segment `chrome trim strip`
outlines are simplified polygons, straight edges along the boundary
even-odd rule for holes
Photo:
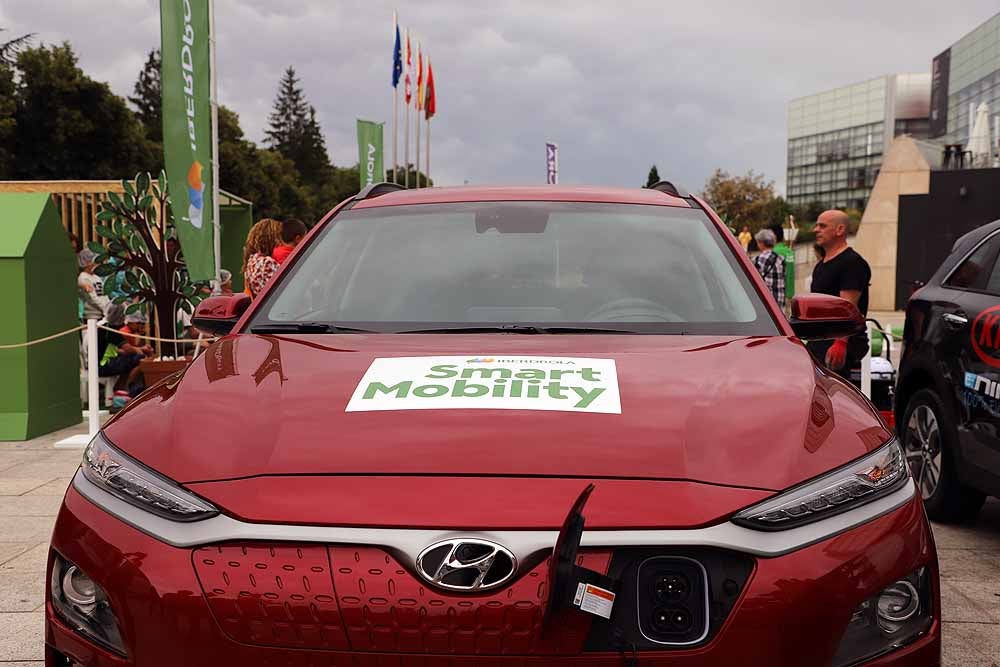
[[[637,568],[637,589],[636,608],[639,631],[646,640],[657,644],[675,646],[688,646],[700,643],[708,636],[711,625],[711,612],[709,594],[709,577],[706,569],[700,561],[682,556],[656,556],[645,559]],[[703,578],[705,626],[702,634],[695,640],[684,642],[674,642],[655,640],[648,636],[643,629],[643,622],[640,614],[639,599],[642,593],[638,588],[638,580],[643,566],[651,560],[684,560],[692,562],[700,568]]]
[[[73,479],[73,487],[88,500],[117,518],[152,537],[172,546],[184,548],[237,540],[262,540],[374,545],[384,547],[402,559],[403,564],[411,568],[415,567],[417,557],[427,545],[444,540],[459,538],[479,538],[505,545],[522,564],[553,548],[559,532],[554,530],[463,531],[439,529],[404,529],[360,528],[254,523],[239,521],[223,514],[199,521],[183,523],[172,521],[142,510],[121,500],[88,481],[79,470]],[[760,557],[776,557],[819,542],[892,512],[911,500],[916,492],[912,477],[902,488],[884,497],[830,518],[787,530],[768,532],[754,530],[728,522],[703,528],[654,530],[590,530],[583,533],[580,547],[673,546],[707,546],[737,551]]]

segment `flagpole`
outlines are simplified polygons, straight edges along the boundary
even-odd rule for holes
[[[393,90],[393,155],[392,178],[392,183],[398,183],[397,175],[398,153],[397,155],[398,133],[398,80],[396,80]],[[396,36],[398,33],[398,15],[394,10],[394,27],[393,34],[394,52],[393,56],[395,69],[395,48]]]
[[[426,156],[425,181],[430,187],[430,158],[431,136],[430,118],[426,118]]]
[[[404,130],[404,187],[409,189],[409,127],[410,105],[408,102],[406,106]]]
[[[416,154],[415,161],[416,165],[415,172],[415,187],[420,189],[420,110],[421,106],[420,99],[420,83],[422,75],[422,71],[418,71],[417,80],[417,87],[415,101],[416,112],[415,116],[416,134]],[[418,70],[422,70],[421,53],[418,45]]]
[[[398,156],[397,152],[398,136],[398,86],[393,88],[393,156],[392,179],[392,183],[398,183],[397,172]]]
[[[213,214],[213,253],[215,272],[213,293],[221,293],[221,229],[219,191],[218,110],[218,97],[216,67],[216,40],[215,31],[214,0],[209,0],[209,31],[210,65],[211,111],[212,150],[212,192]]]

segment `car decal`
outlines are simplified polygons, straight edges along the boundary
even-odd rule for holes
[[[360,381],[346,408],[347,412],[389,410],[432,409],[502,409],[583,412],[621,414],[621,405],[615,360],[598,358],[479,355],[475,356],[449,356],[376,358]]]
[[[976,318],[970,328],[970,339],[973,351],[982,362],[994,368],[1000,368],[1000,331],[1000,305],[983,310]]]
[[[1000,382],[981,375],[966,372],[964,378],[963,401],[970,410],[981,409],[994,416],[1000,416]]]

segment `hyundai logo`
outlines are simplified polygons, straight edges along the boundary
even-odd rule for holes
[[[506,583],[515,573],[517,564],[516,559],[510,551],[501,545],[489,541],[473,538],[457,538],[438,542],[429,546],[418,555],[416,563],[419,574],[433,585],[450,590],[472,592],[493,589]]]

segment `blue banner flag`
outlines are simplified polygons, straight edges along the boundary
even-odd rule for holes
[[[397,88],[403,70],[402,47],[398,23],[395,28],[395,41],[393,53],[392,87]]]

